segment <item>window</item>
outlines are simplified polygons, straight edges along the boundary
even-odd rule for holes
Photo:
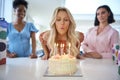
[[[4,17],[7,22],[11,22],[12,20],[12,0],[0,0],[0,17]]]
[[[4,8],[5,0],[0,0],[0,17],[3,17],[4,15]]]
[[[77,28],[75,29],[84,33],[85,33],[87,32],[89,28],[94,27],[94,23],[96,8],[97,10],[98,6],[102,5],[106,5],[110,6],[111,9],[114,15],[114,17],[116,21],[116,22],[111,25],[120,32],[119,26],[120,24],[120,8],[119,6],[120,0],[65,0],[65,7],[67,7],[73,15],[73,16],[76,21]]]
[[[110,7],[114,14],[120,14],[119,11],[120,13],[120,7],[119,6],[120,0],[65,0],[65,6],[66,8],[67,6],[68,10],[69,8],[73,15],[74,14],[95,14],[95,12],[98,6],[102,5],[106,5],[105,4],[109,6],[110,6]]]

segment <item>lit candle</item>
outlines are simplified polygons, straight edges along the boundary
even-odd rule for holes
[[[69,42],[69,47],[70,49],[71,45]]]
[[[63,50],[64,48],[64,43],[63,45]]]
[[[70,50],[71,44],[69,43],[68,47],[69,45],[69,53],[70,55]]]
[[[56,46],[58,47],[59,44],[57,42]]]
[[[61,43],[60,46],[60,54],[63,55],[64,46],[65,45]]]
[[[63,43],[62,53],[64,56],[64,47],[65,45]]]
[[[58,51],[58,45],[60,44],[56,43],[56,53],[59,54]]]
[[[62,44],[60,44],[60,48],[62,48]]]
[[[58,46],[59,44],[58,43],[54,43],[54,54],[55,56],[58,52]]]
[[[56,55],[56,43],[54,43],[54,55]]]

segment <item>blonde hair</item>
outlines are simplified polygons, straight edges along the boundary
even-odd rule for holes
[[[54,44],[56,42],[57,36],[57,31],[55,25],[56,18],[59,11],[65,11],[67,13],[70,20],[70,24],[67,32],[68,42],[72,43],[71,44],[71,51],[72,55],[77,56],[77,55],[79,52],[79,46],[76,46],[77,44],[80,45],[78,36],[80,36],[75,32],[76,24],[74,20],[72,15],[68,9],[64,7],[59,7],[57,8],[56,8],[53,14],[53,16],[50,24],[51,28],[48,40],[48,44],[51,49],[51,52],[53,52]]]

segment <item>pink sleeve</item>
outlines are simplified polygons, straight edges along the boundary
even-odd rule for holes
[[[115,30],[115,32],[114,30],[111,38],[110,44],[111,48],[114,44],[119,43],[119,32]]]
[[[85,36],[84,40],[82,44],[83,51],[86,52],[94,52],[94,50],[92,50],[92,49],[88,47],[87,37],[91,31],[92,29],[93,28],[89,29],[89,30]]]

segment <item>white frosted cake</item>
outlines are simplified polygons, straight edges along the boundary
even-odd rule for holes
[[[77,70],[77,67],[76,60],[77,62],[76,58],[70,55],[65,55],[59,56],[61,55],[54,55],[56,56],[51,56],[53,57],[49,58],[48,63],[49,61],[48,68],[48,73],[56,75],[70,75],[74,74]]]

